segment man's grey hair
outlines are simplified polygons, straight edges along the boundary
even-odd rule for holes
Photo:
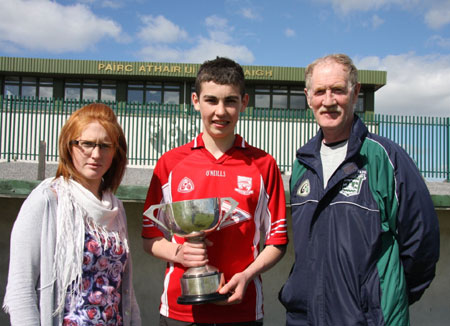
[[[349,86],[353,92],[354,87],[358,82],[358,71],[351,58],[344,54],[331,54],[315,60],[315,61],[308,65],[305,71],[305,85],[308,90],[311,88],[312,76],[315,67],[319,64],[330,62],[335,62],[344,66],[349,74]]]

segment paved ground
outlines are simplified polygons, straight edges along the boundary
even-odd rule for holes
[[[38,164],[31,162],[0,162],[0,179],[25,180],[38,180]],[[152,173],[152,168],[146,168],[128,167],[122,182],[123,185],[129,185],[148,186],[149,184]],[[55,175],[57,168],[57,163],[46,163],[45,176],[47,177],[51,177]]]
[[[37,180],[38,176],[38,164],[31,162],[0,162],[0,179],[25,180]],[[142,167],[128,166],[121,185],[148,186],[152,175],[153,167],[140,168]],[[46,163],[45,176],[47,177],[51,177],[55,175],[57,167],[57,163]],[[288,185],[289,179],[289,175],[282,175],[286,186]]]
[[[25,180],[37,180],[38,172],[38,164],[30,162],[10,162],[0,161],[0,179]],[[149,167],[144,168],[128,166],[122,184],[123,185],[148,186],[149,184],[153,169]],[[426,182],[431,194],[436,195],[450,195],[450,183],[446,182]],[[54,176],[58,165],[54,163],[46,163],[46,177],[50,177]],[[283,178],[286,189],[287,189],[290,175],[284,173]]]

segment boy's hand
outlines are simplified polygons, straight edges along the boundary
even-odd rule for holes
[[[178,245],[176,252],[174,261],[188,268],[191,267],[197,267],[206,265],[208,261],[206,245],[204,242],[200,242],[192,243],[187,241],[182,244]]]
[[[247,275],[244,270],[244,272],[238,273],[233,276],[228,283],[223,286],[223,287],[219,289],[219,293],[223,294],[230,293],[230,297],[226,300],[218,302],[216,303],[220,305],[233,304],[237,304],[242,302],[248,283],[250,280]]]

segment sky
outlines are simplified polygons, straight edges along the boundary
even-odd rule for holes
[[[221,0],[160,1],[146,0],[0,0],[0,56],[43,58],[127,61],[198,63],[220,56],[232,58],[243,65],[305,67],[316,58],[332,53],[345,53],[351,57],[358,69],[380,70],[387,71],[387,84],[375,93],[375,113],[385,114],[450,117],[450,0]]]

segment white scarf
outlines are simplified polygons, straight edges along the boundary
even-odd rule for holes
[[[53,270],[54,278],[57,286],[55,315],[64,308],[67,296],[71,305],[80,300],[81,296],[82,274],[82,267],[84,251],[85,231],[89,232],[98,243],[102,243],[101,239],[104,239],[104,250],[108,249],[108,239],[113,239],[117,242],[121,241],[126,251],[129,252],[125,226],[119,214],[120,201],[109,191],[105,191],[102,196],[102,200],[97,199],[94,194],[72,179],[67,181],[61,177],[52,182],[52,187],[56,191],[58,199],[57,216],[57,226],[56,245]],[[66,292],[70,285],[71,292]]]

